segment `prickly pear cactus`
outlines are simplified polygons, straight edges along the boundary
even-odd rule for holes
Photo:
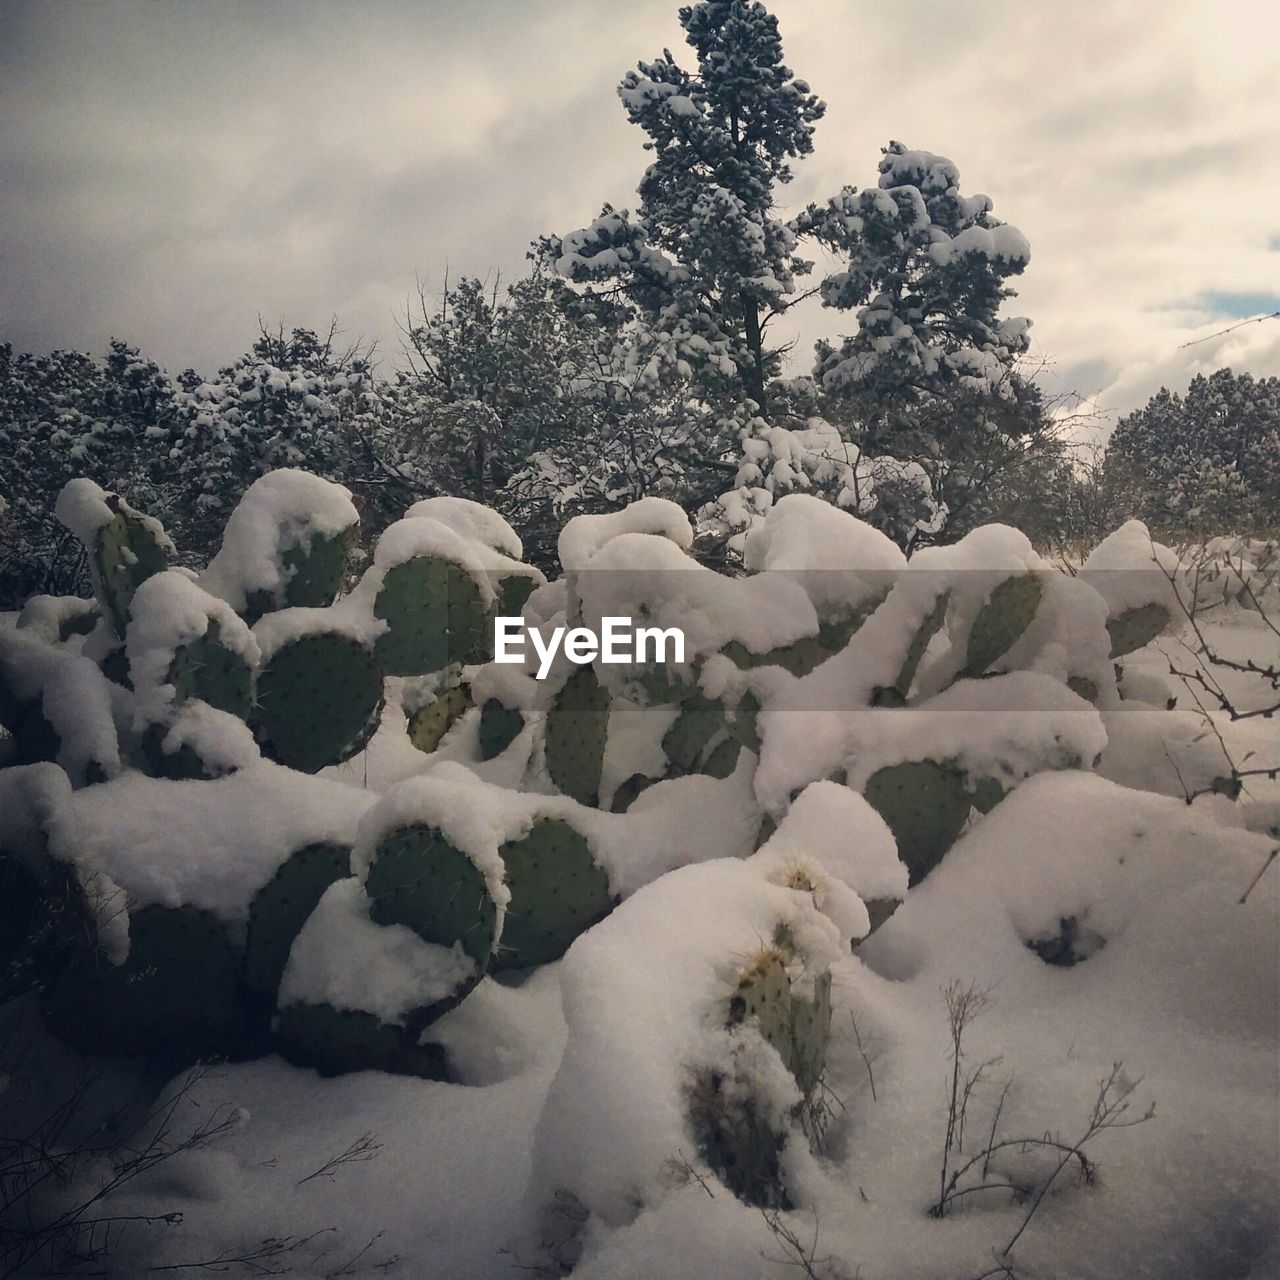
[[[295,1004],[280,1011],[275,1028],[275,1045],[286,1061],[330,1077],[352,1072],[372,1070],[436,1080],[449,1079],[445,1051],[438,1045],[409,1043],[400,1027],[380,1022],[374,1014],[358,1010],[339,1010],[328,1004]]]
[[[184,1061],[225,1054],[236,1039],[241,1016],[235,958],[221,923],[208,913],[189,908],[150,906],[129,913],[129,958],[121,965],[110,965],[99,955],[87,956],[51,986],[44,1003],[46,1023],[55,1036],[77,1052],[100,1056],[134,1057],[158,1054]]]
[[[376,655],[387,674],[405,676],[430,674],[454,663],[465,664],[484,660],[489,642],[489,616],[478,586],[472,576],[459,566],[439,557],[419,556],[392,567],[386,573],[373,605],[374,616],[387,622],[387,630],[376,639]]]
[[[316,843],[299,848],[281,865],[272,879],[257,892],[250,906],[243,960],[244,980],[249,989],[268,1001],[273,1001],[295,939],[327,888],[350,874],[350,848],[330,843]]]
[[[507,906],[499,948],[494,957],[495,969],[522,968],[558,960],[576,937],[605,916],[615,904],[606,872],[596,863],[586,838],[561,819],[546,818],[537,820],[527,836],[505,843],[500,849],[512,898]]]
[[[547,714],[545,728],[545,755],[548,772],[559,789],[580,803],[593,806],[597,804],[608,726],[611,697],[609,691],[601,685],[592,666],[583,666],[573,672],[560,690]]]
[[[417,823],[392,832],[379,843],[367,874],[364,887],[370,901],[370,917],[376,924],[407,926],[425,941],[448,949],[457,944],[478,963],[476,981],[489,961],[497,940],[498,911],[481,872],[471,859],[454,847],[437,829]]]
[[[979,677],[1004,655],[1024,634],[1034,618],[1041,601],[1043,590],[1039,577],[1033,572],[1008,578],[995,588],[975,620],[970,631],[962,676]]]
[[[113,512],[111,520],[99,529],[89,552],[94,569],[94,583],[103,611],[118,635],[123,637],[129,620],[129,607],[136,590],[146,579],[168,567],[168,548],[152,524],[116,495],[106,494],[104,500]]]
[[[407,728],[410,740],[418,750],[428,754],[434,752],[447,732],[473,705],[469,689],[462,685],[455,685],[443,691],[431,702],[418,708],[408,717]]]
[[[902,763],[881,769],[871,776],[863,791],[864,796],[884,819],[897,841],[899,856],[908,868],[911,885],[917,884],[939,861],[960,833],[968,816],[972,800],[966,788],[964,774],[954,767],[929,760]]]
[[[351,555],[358,539],[358,529],[355,525],[334,535],[315,534],[284,549],[280,558],[284,581],[282,588],[274,592],[259,589],[246,594],[244,617],[252,623],[271,610],[287,607],[326,607],[332,604],[345,580]]]
[[[1111,640],[1111,658],[1118,658],[1133,652],[1151,642],[1168,628],[1170,621],[1169,611],[1161,604],[1152,602],[1125,611],[1108,619],[1106,626]]]
[[[879,705],[892,706],[904,705],[910,693],[919,666],[932,639],[942,629],[951,592],[943,591],[937,598],[910,641],[902,664],[892,685],[876,690],[874,701]]]
[[[478,736],[480,757],[482,761],[492,760],[504,752],[524,728],[525,722],[522,713],[518,709],[506,707],[498,698],[488,698],[481,708]]]
[[[277,762],[308,774],[350,758],[362,749],[377,728],[383,703],[383,674],[368,647],[338,631],[314,631],[281,645],[265,662],[258,675],[253,722],[256,735],[265,755]]]
[[[221,642],[219,622],[212,620],[204,636],[180,647],[176,652],[166,679],[175,689],[174,702],[198,699],[217,709],[244,719],[248,719],[253,699],[253,674],[242,654]]]
[[[731,718],[721,701],[696,694],[682,702],[680,713],[663,739],[663,750],[678,772],[700,772],[718,778],[728,777],[736,766],[741,744],[735,733]]]

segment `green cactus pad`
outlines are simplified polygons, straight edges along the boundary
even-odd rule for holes
[[[610,892],[608,877],[595,860],[584,836],[560,819],[538,819],[526,837],[505,843],[501,848],[511,898],[506,911],[500,946],[494,957],[494,969],[523,968],[558,960],[577,936],[608,914],[618,900]]]
[[[274,999],[294,941],[327,888],[333,883],[350,875],[350,849],[345,845],[315,842],[298,849],[281,865],[272,879],[257,892],[250,906],[243,960],[243,973],[246,986],[270,1001]]]
[[[800,997],[792,991],[788,1065],[802,1093],[807,1099],[813,1094],[823,1076],[829,1044],[832,1017],[831,994],[831,972],[827,970],[817,976],[814,983],[814,993],[811,999]]]
[[[175,780],[207,780],[222,776],[230,770],[216,768],[205,761],[192,745],[184,743],[174,752],[166,751],[162,743],[168,728],[162,724],[151,724],[143,731],[139,744],[138,753],[147,773],[153,777]]]
[[[257,679],[254,719],[255,732],[265,754],[279,763],[309,774],[352,757],[363,748],[378,726],[383,700],[383,677],[375,658],[363,644],[337,632],[313,632],[281,646],[263,667]]]
[[[989,777],[979,777],[973,781],[970,791],[973,808],[983,815],[987,814],[1004,798],[1007,793],[1004,787],[997,779]]]
[[[388,623],[388,630],[377,638],[376,657],[389,675],[428,675],[452,663],[470,663],[484,660],[490,644],[489,619],[478,585],[466,571],[447,560],[425,556],[412,559],[388,569],[374,602],[374,615]]]
[[[910,641],[903,663],[892,685],[877,689],[873,696],[873,705],[892,706],[901,706],[906,703],[920,663],[932,639],[942,627],[950,597],[950,591],[944,591],[937,598]]]
[[[1124,656],[1141,648],[1156,638],[1170,625],[1170,613],[1165,607],[1157,603],[1149,603],[1123,612],[1107,621],[1106,625],[1111,641],[1110,655],[1113,659]]]
[[[1069,676],[1066,682],[1068,688],[1079,696],[1092,703],[1096,703],[1100,692],[1096,681],[1084,676]]]
[[[478,733],[480,758],[484,761],[492,760],[504,752],[524,728],[525,721],[520,711],[507,707],[497,699],[491,697],[482,705]]]
[[[175,687],[175,701],[183,702],[189,699],[199,699],[220,710],[247,720],[252,704],[253,671],[240,653],[221,642],[219,622],[212,619],[204,636],[180,647],[176,652],[168,672],[167,681]]]
[[[352,550],[358,538],[358,526],[354,525],[334,535],[313,535],[308,542],[298,542],[284,550],[280,558],[284,585],[275,591],[257,590],[248,593],[243,616],[252,624],[264,614],[283,607],[326,607],[333,603],[344,582]]]
[[[962,677],[977,677],[984,673],[1016,643],[1031,625],[1042,598],[1042,583],[1034,572],[1007,578],[995,588],[975,619],[969,635]]]
[[[138,513],[132,511],[114,495],[107,495],[106,501],[115,513],[110,521],[98,530],[91,553],[96,571],[95,576],[100,602],[116,633],[123,638],[129,619],[129,606],[137,589],[146,579],[168,567],[167,554],[158,537]]]
[[[723,702],[698,693],[681,703],[680,712],[662,740],[662,748],[673,765],[683,773],[696,773],[711,753],[722,745],[728,734],[728,725]],[[732,757],[737,759],[736,749]]]
[[[511,573],[500,578],[496,584],[497,602],[497,615],[505,617],[520,617],[530,595],[539,584],[539,580],[531,573]]]
[[[433,702],[419,708],[408,719],[407,730],[411,741],[418,750],[428,754],[436,750],[444,736],[457,720],[473,705],[468,688],[458,685],[443,691]]]
[[[114,967],[95,957],[79,964],[53,985],[45,1004],[46,1023],[53,1034],[74,1051],[94,1056],[133,1057],[163,1053],[186,1061],[225,1054],[233,1050],[240,1018],[234,957],[222,925],[213,915],[190,908],[145,907],[130,914],[130,951],[126,962]]]
[[[379,925],[399,924],[407,926],[427,942],[447,948],[457,943],[478,963],[477,978],[488,963],[496,941],[497,909],[479,869],[437,830],[425,825],[410,825],[391,832],[379,842],[364,885],[370,904],[370,918]]]
[[[739,976],[736,989],[730,1001],[728,1023],[732,1026],[751,1021],[757,1026],[764,1039],[777,1050],[784,1062],[790,1067],[792,1009],[791,984],[786,967],[786,956],[779,947],[766,947],[754,956]]]
[[[908,868],[910,884],[915,885],[934,868],[962,830],[971,806],[963,773],[951,766],[926,760],[899,764],[881,769],[868,780],[863,795],[890,827],[897,843],[899,856]]]
[[[611,812],[618,813],[626,812],[639,796],[652,785],[660,779],[640,773],[634,773],[622,782],[613,793],[610,806]]]
[[[29,991],[44,989],[67,969],[96,955],[98,947],[97,925],[74,867],[45,855],[36,860],[22,859],[10,852],[0,851],[0,1005]]]
[[[740,641],[732,641],[724,647],[723,653],[742,669],[773,665],[781,667],[797,677],[806,675],[846,645],[852,636],[881,604],[889,593],[886,589],[873,595],[853,612],[821,620],[817,636],[805,637],[790,644],[759,654],[752,653]]]
[[[277,1046],[282,1056],[295,1066],[315,1069],[321,1076],[334,1076],[356,1071],[376,1070],[434,1080],[449,1079],[445,1052],[441,1046],[408,1044],[402,1028],[381,1023],[375,1015],[362,1011],[340,1010],[328,1004],[297,1004],[280,1011],[275,1030]]]
[[[581,803],[594,806],[597,802],[608,726],[611,698],[608,690],[601,686],[592,667],[583,665],[571,675],[557,695],[545,721],[545,756],[548,772],[559,789]]]

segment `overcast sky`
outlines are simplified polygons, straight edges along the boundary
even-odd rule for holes
[[[34,351],[60,346],[100,352],[111,334],[131,340],[173,372],[189,365],[210,373],[249,347],[258,318],[320,328],[334,315],[348,334],[375,338],[389,360],[414,277],[435,288],[445,273],[519,272],[531,238],[587,223],[605,199],[626,207],[645,163],[640,132],[627,123],[614,89],[625,69],[669,46],[683,59],[675,0],[150,0],[0,0],[0,339]],[[1194,372],[1222,366],[1280,375],[1280,319],[1247,325],[1229,336],[1179,348],[1242,317],[1280,309],[1280,6],[1273,0],[1023,0],[775,0],[789,65],[829,103],[815,149],[783,196],[789,208],[875,179],[880,147],[892,138],[954,159],[966,192],[982,191],[1032,242],[1032,261],[1007,311],[1032,317],[1036,353],[1053,361],[1050,390],[1075,389],[1113,414],[1138,406],[1162,383],[1181,389]],[[848,316],[810,311],[794,327],[802,346],[848,326]]]

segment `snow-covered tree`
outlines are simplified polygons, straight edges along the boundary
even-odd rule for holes
[[[59,350],[47,355],[15,352],[10,344],[0,344],[0,587],[0,607],[10,607],[30,593],[72,593],[86,589],[88,580],[79,545],[53,517],[54,500],[66,481],[78,475],[89,475],[107,488],[125,493],[140,505],[154,507],[165,486],[165,469],[158,463],[157,446],[173,417],[175,388],[159,367],[123,341],[112,340],[105,361],[98,361],[83,353]]]
[[[1163,387],[1144,407],[1119,420],[1110,442],[1108,468],[1129,476],[1139,490],[1142,516],[1163,531],[1186,533],[1275,531],[1280,514],[1280,379],[1236,375],[1226,367],[1208,376],[1196,375],[1183,397]]]
[[[302,467],[333,480],[359,479],[363,471],[362,450],[354,423],[370,410],[374,388],[370,352],[335,346],[336,326],[323,338],[307,329],[263,331],[248,352],[209,381],[187,373],[175,398],[176,415],[168,432],[167,456],[173,484],[181,495],[174,530],[181,544],[198,556],[213,554],[218,533],[243,490],[257,477],[280,466]]]
[[[848,186],[823,205],[812,205],[790,224],[797,235],[813,237],[841,260],[841,267],[821,281],[820,293],[825,306],[856,313],[857,328],[837,344],[819,342],[814,376],[825,397],[825,412],[864,453],[918,462],[928,474],[935,501],[947,516],[933,531],[962,532],[965,508],[1008,466],[1018,463],[1050,430],[1039,394],[1018,365],[1028,348],[1030,320],[1000,315],[1001,304],[1015,293],[1006,282],[1023,271],[1031,256],[1028,241],[1018,230],[994,217],[989,196],[961,194],[958,168],[947,158],[892,142],[883,150],[878,186],[860,191]]]
[[[606,208],[592,225],[547,243],[559,273],[630,307],[646,334],[646,358],[674,376],[693,376],[708,396],[749,397],[763,408],[767,381],[780,370],[779,352],[766,343],[768,321],[786,309],[798,276],[811,266],[797,257],[795,233],[775,213],[776,188],[791,180],[790,161],[811,153],[813,128],[825,107],[783,63],[777,19],[754,0],[707,0],[680,8],[679,19],[698,62],[696,72],[681,67],[669,52],[625,75],[618,92],[630,120],[642,128],[654,157],[640,184],[638,214]]]

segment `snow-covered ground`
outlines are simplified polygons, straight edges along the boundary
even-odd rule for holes
[[[693,1140],[680,1126],[697,1034],[681,1017],[716,976],[717,955],[737,964],[752,947],[760,887],[740,885],[713,861],[671,872],[636,892],[557,962],[521,978],[490,978],[432,1029],[459,1078],[450,1084],[366,1072],[327,1080],[272,1058],[184,1073],[165,1087],[178,1098],[171,1133],[230,1118],[217,1140],[169,1159],[107,1199],[112,1213],[151,1217],[180,1212],[182,1223],[123,1233],[112,1275],[209,1260],[235,1274],[272,1266],[296,1275],[476,1278],[556,1273],[546,1243],[585,1280],[675,1276],[723,1280],[793,1275],[964,1280],[991,1272],[1002,1249],[1018,1276],[1227,1278],[1276,1276],[1280,1163],[1277,1093],[1277,870],[1272,868],[1242,901],[1274,845],[1276,783],[1251,777],[1241,802],[1206,794],[1187,806],[1182,788],[1216,775],[1224,747],[1242,769],[1280,763],[1275,720],[1214,718],[1217,740],[1168,666],[1190,661],[1184,646],[1166,638],[1125,664],[1131,700],[1106,716],[1109,743],[1096,773],[1054,772],[1031,778],[970,830],[871,940],[833,962],[833,1035],[824,1079],[825,1131],[816,1152],[790,1141],[782,1156],[795,1207],[771,1212],[743,1205],[699,1164]],[[386,788],[424,759],[403,741],[394,705],[367,753],[329,772],[340,779]],[[1277,637],[1255,613],[1234,609],[1204,624],[1205,640],[1225,657],[1274,661]],[[961,1140],[942,1164],[955,1050],[947,996],[975,1005],[962,1036],[959,1080],[971,1081]],[[1042,1140],[1079,1142],[1101,1101],[1128,1107],[1072,1155]],[[1239,711],[1260,695],[1256,678],[1230,671],[1222,678]],[[1080,962],[1050,965],[1027,943],[1065,937]],[[842,834],[817,818],[790,838],[838,848]],[[970,1161],[946,1213],[930,1216],[949,1176]]]

